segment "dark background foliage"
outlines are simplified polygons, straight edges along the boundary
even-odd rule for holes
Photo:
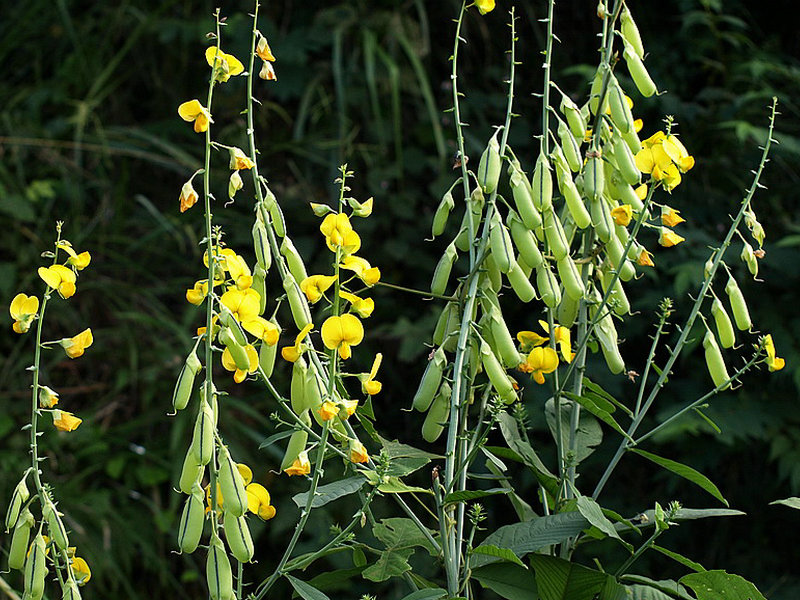
[[[102,3],[60,0],[4,3],[0,11],[0,59],[5,81],[0,90],[0,306],[5,310],[16,292],[39,293],[39,254],[50,246],[56,220],[64,220],[67,238],[94,256],[73,300],[55,302],[48,314],[46,335],[55,339],[92,326],[96,344],[75,363],[54,352],[46,354],[45,382],[61,392],[63,405],[84,417],[82,428],[68,436],[49,431],[42,437],[47,478],[54,484],[78,546],[95,570],[87,597],[195,597],[198,557],[171,554],[180,498],[172,489],[188,439],[191,417],[166,418],[175,377],[200,318],[183,293],[201,274],[201,211],[178,214],[179,187],[201,162],[201,140],[175,113],[179,102],[203,95],[208,71],[201,55],[213,5],[173,0]],[[631,3],[649,52],[648,67],[666,94],[647,100],[632,94],[647,137],[668,113],[698,164],[671,199],[689,222],[682,226],[687,243],[655,254],[659,269],[628,290],[639,317],[622,327],[624,357],[635,370],[643,364],[650,318],[663,295],[675,298],[681,316],[708,254],[748,184],[765,136],[769,99],[781,100],[776,148],[754,207],[768,234],[761,283],[740,278],[758,329],[771,332],[788,366],[781,374],[755,373],[742,388],[717,398],[707,411],[723,431],[718,436],[699,418],[688,417],[646,446],[704,471],[747,517],[680,526],[664,542],[710,568],[725,568],[753,580],[771,599],[794,599],[800,591],[792,534],[800,525],[797,513],[768,501],[800,493],[800,430],[796,292],[800,275],[798,187],[800,67],[795,27],[780,1],[673,0]],[[360,225],[366,254],[388,282],[424,289],[445,242],[424,242],[437,200],[454,179],[450,166],[455,148],[449,74],[456,2],[366,1],[267,3],[260,26],[277,54],[278,84],[259,84],[257,126],[262,168],[283,205],[295,242],[312,267],[324,259],[309,202],[330,199],[337,165],[345,161],[357,174],[352,187],[357,198],[375,197],[375,215]],[[366,341],[353,360],[366,369],[374,352],[384,352],[383,391],[375,403],[380,428],[389,437],[413,439],[421,423],[418,415],[406,413],[436,314],[430,303],[379,287]],[[469,153],[476,158],[504,114],[508,1],[498,0],[498,10],[485,17],[467,16],[460,68]],[[290,497],[304,485],[275,476],[279,450],[257,452],[258,443],[273,432],[272,405],[258,385],[243,384],[227,399],[221,426],[226,437],[272,492],[279,516],[255,532],[263,571],[297,518]],[[26,460],[27,444],[19,428],[27,419],[32,338],[14,335],[8,321],[0,341],[0,498],[7,498]],[[530,169],[540,128],[541,55],[545,2],[517,2],[520,68],[511,145]],[[557,3],[554,79],[578,101],[585,97],[596,56],[598,22],[591,1]],[[631,457],[618,469],[602,501],[627,516],[673,498],[697,508],[716,501]],[[705,368],[696,352],[677,365],[671,388],[662,395],[653,423],[710,387]],[[232,80],[216,97],[216,138],[243,146],[243,82]],[[216,210],[229,244],[248,256],[251,205],[243,192],[233,206]],[[226,5],[225,50],[244,57],[249,41],[248,2]],[[306,547],[326,538],[328,525],[348,520],[352,507],[343,502],[314,517]],[[609,442],[587,462],[580,486],[589,490],[615,443]],[[540,308],[508,305],[512,330],[534,327]],[[601,361],[593,360],[603,386],[629,402],[633,389],[626,379],[606,377]],[[528,409],[539,447],[547,445],[538,393],[530,393]],[[655,578],[681,576],[675,565],[656,558],[641,563],[641,571]],[[500,500],[486,503],[497,525],[508,507]],[[286,390],[287,369],[280,369],[275,384]],[[609,547],[603,561],[612,565],[620,557]],[[534,486],[519,491],[534,503]],[[224,180],[214,181],[222,198]]]

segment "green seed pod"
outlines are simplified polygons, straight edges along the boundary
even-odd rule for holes
[[[508,273],[516,262],[514,255],[514,250],[511,238],[508,231],[497,216],[497,212],[495,212],[490,231],[490,247],[492,256],[499,269],[502,273]]]
[[[630,11],[627,6],[624,6],[621,16],[621,33],[624,40],[628,43],[639,58],[644,58],[644,48],[638,28],[632,17]]]
[[[628,147],[635,156],[642,148],[642,144],[637,132],[633,127],[631,130],[626,133],[622,134],[622,137]]]
[[[569,125],[569,129],[576,140],[582,140],[586,134],[587,126],[587,121],[586,117],[578,106],[567,95],[562,95],[562,100],[560,106],[561,111],[565,116]]]
[[[584,193],[589,200],[600,200],[605,187],[605,182],[603,161],[599,151],[595,151],[588,155],[583,174]]]
[[[448,419],[450,400],[449,394],[445,395],[440,393],[432,400],[422,426],[422,437],[429,443],[435,442],[441,434]]]
[[[251,288],[252,287],[259,295],[259,315],[263,315],[266,308],[267,293],[266,292],[266,271],[257,263],[254,268]]]
[[[527,303],[533,300],[536,296],[536,292],[529,278],[524,271],[520,264],[516,264],[507,275],[508,280],[514,292],[522,302]]]
[[[304,451],[307,445],[308,435],[307,431],[303,430],[296,430],[291,436],[282,461],[280,466],[280,470],[283,471],[292,465],[302,451]]]
[[[280,247],[280,253],[285,257],[288,268],[290,272],[297,282],[303,282],[308,276],[304,262],[298,251],[296,249],[292,241],[287,237],[284,238]]]
[[[657,88],[650,76],[642,60],[630,44],[626,42],[623,55],[634,83],[641,94],[646,97],[650,97],[657,92]]]
[[[443,295],[446,291],[453,265],[458,255],[456,250],[455,243],[450,243],[445,250],[435,269],[431,284],[431,293],[438,295]]]
[[[178,546],[182,552],[191,553],[195,551],[199,544],[203,531],[205,519],[204,502],[204,496],[202,488],[199,482],[194,482],[191,492],[184,505],[179,525],[178,536]]]
[[[567,294],[564,294],[561,301],[558,306],[557,313],[558,322],[563,326],[569,328],[575,323],[579,311],[580,301],[569,297]]]
[[[21,570],[25,564],[26,555],[30,546],[30,536],[31,530],[35,523],[35,520],[31,512],[26,507],[20,514],[13,532],[12,539],[8,554],[8,565],[10,569]]]
[[[515,205],[522,221],[528,229],[533,230],[541,226],[541,215],[534,205],[533,198],[533,193],[530,182],[521,170],[515,169],[512,173],[509,181]]]
[[[483,367],[492,386],[503,401],[507,404],[513,403],[517,398],[516,392],[514,391],[513,384],[489,345],[483,341],[480,346],[481,360]]]
[[[552,206],[553,184],[549,161],[545,154],[541,153],[537,160],[533,175],[531,188],[534,207],[539,211],[543,211]]]
[[[528,266],[534,268],[540,265],[543,260],[536,238],[515,212],[510,210],[506,221],[510,231],[511,238],[520,256]]]
[[[199,464],[195,458],[192,445],[190,447],[185,458],[182,469],[179,481],[179,490],[183,493],[190,494],[194,483],[202,479],[203,474],[205,470],[205,466]]]
[[[211,600],[235,600],[235,596],[233,588],[232,572],[230,562],[221,540],[215,533],[210,542],[207,558],[207,582]]]
[[[753,248],[749,243],[745,242],[740,256],[741,260],[746,263],[749,271],[755,279],[757,277],[759,268],[758,261]]]
[[[604,188],[603,193],[607,198],[618,199],[620,194],[616,183],[622,183],[616,167],[615,159],[611,145],[607,144],[604,151],[606,158],[603,162],[603,166],[604,174],[603,178],[604,182]]]
[[[252,560],[254,553],[254,545],[246,520],[245,516],[236,517],[229,513],[224,514],[223,525],[227,541],[232,555],[241,563],[246,563]]]
[[[570,181],[564,185],[562,190],[568,210],[576,226],[580,229],[586,229],[591,223],[591,216],[574,182]]]
[[[231,329],[227,327],[222,327],[218,335],[218,341],[226,346],[237,367],[245,371],[249,370],[249,358],[245,349],[236,339]]]
[[[618,335],[613,320],[608,309],[603,307],[604,314],[600,319],[595,329],[595,335],[599,341],[604,358],[609,369],[614,374],[618,374],[624,371],[624,362],[618,348]],[[600,301],[599,294],[595,293],[596,303],[592,308],[592,317],[596,319],[597,307]]]
[[[608,109],[609,100],[608,99],[608,94],[604,97],[602,107],[600,105],[600,98],[602,91],[603,81],[606,71],[608,68],[605,63],[601,63],[596,72],[591,85],[589,107],[592,114],[605,113]]]
[[[322,404],[324,391],[322,382],[318,376],[316,368],[312,363],[306,372],[305,376],[304,385],[306,405],[313,414],[319,414],[318,411]]]
[[[242,516],[245,512],[247,508],[247,498],[243,481],[236,464],[231,457],[228,448],[224,445],[220,447],[218,455],[219,459],[219,465],[218,480],[224,501],[224,511],[237,516]]]
[[[635,213],[639,213],[643,210],[644,206],[641,199],[639,197],[632,186],[622,182],[618,187],[621,202],[625,204],[630,205]]]
[[[537,287],[542,300],[548,308],[555,308],[561,302],[561,293],[557,279],[546,262],[536,269]]]
[[[609,104],[612,120],[619,131],[625,133],[634,127],[634,119],[626,98],[615,77],[612,74],[608,89]]]
[[[612,268],[620,268],[621,264],[626,258],[624,255],[624,248],[618,236],[612,234],[612,235],[608,242],[606,243],[605,250]]]
[[[433,336],[433,343],[438,346],[442,345],[446,335],[450,329],[450,324],[451,314],[455,311],[457,314],[457,308],[454,302],[448,302],[444,307],[441,312],[435,326]]]
[[[247,339],[245,334],[238,321],[231,311],[224,305],[220,305],[219,310],[219,320],[222,325],[230,330],[230,333],[238,345],[245,346],[247,343]],[[224,343],[224,339],[220,339],[220,342]]]
[[[214,416],[211,407],[207,401],[203,401],[201,408],[197,416],[193,432],[193,436],[190,449],[196,464],[201,465],[207,465],[213,456],[214,444]]]
[[[486,276],[489,282],[489,286],[493,292],[498,292],[502,286],[502,273],[494,257],[491,253],[488,253],[483,263],[486,268]]]
[[[283,286],[286,293],[293,319],[298,330],[302,330],[306,325],[312,323],[310,309],[305,297],[300,290],[296,280],[290,273],[286,273],[283,279]]]
[[[257,211],[256,218],[252,230],[252,234],[256,258],[258,266],[265,272],[269,271],[272,263],[272,259],[267,230],[265,225],[261,217],[260,211]]]
[[[499,151],[499,144],[497,138],[500,129],[497,129],[488,144],[480,159],[477,176],[478,182],[485,194],[490,194],[496,190],[501,171],[502,163]]]
[[[630,303],[624,290],[621,277],[617,277],[611,289],[608,300],[609,306],[613,312],[619,316],[623,316],[630,313]],[[610,269],[600,271],[602,285],[604,293],[609,293],[609,286],[614,278],[614,272]]]
[[[180,373],[173,392],[173,407],[176,412],[185,409],[189,402],[194,385],[195,378],[197,374],[202,366],[196,352],[196,347],[187,357]]]
[[[732,348],[735,344],[735,333],[732,322],[723,305],[718,298],[714,298],[711,309],[712,314],[714,318],[717,329],[718,337],[723,348]]]
[[[265,342],[262,342],[259,349],[259,365],[267,378],[271,377],[273,372],[277,354],[278,352],[278,343],[270,345]],[[278,332],[282,330],[274,317],[269,321],[278,327]]]
[[[557,261],[557,268],[560,280],[564,288],[565,294],[575,300],[579,300],[585,296],[586,290],[578,270],[572,258],[568,255]]]
[[[432,358],[428,363],[412,402],[412,407],[416,410],[423,412],[428,410],[440,385],[445,368],[447,364],[447,359],[443,348],[439,347],[435,352]]]
[[[749,331],[752,326],[750,314],[743,295],[736,281],[730,276],[725,290],[729,298],[735,322],[738,329],[744,331]]]
[[[565,159],[571,171],[576,173],[580,171],[582,164],[582,160],[580,152],[580,144],[573,135],[569,128],[564,122],[559,119],[558,134]],[[581,135],[581,140],[584,138]]]
[[[636,274],[636,268],[630,260],[626,260],[620,269],[620,278],[623,282],[627,282],[634,278]]]
[[[24,593],[23,598],[26,600],[39,600],[43,597],[47,572],[46,557],[46,545],[43,536],[40,531],[35,537],[33,543],[25,561],[24,570]]]
[[[26,470],[22,478],[15,487],[5,518],[6,532],[16,525],[21,509],[25,502],[29,499],[30,495],[26,482],[29,471]]]
[[[506,324],[499,306],[492,307],[489,313],[489,324],[495,344],[493,349],[507,368],[515,368],[521,361],[520,356],[513,338]]]
[[[617,136],[614,140],[614,155],[617,166],[624,182],[630,185],[638,184],[641,176],[641,172],[635,164],[635,157],[628,146],[622,138]],[[622,192],[617,185],[620,196]]]
[[[560,260],[569,253],[569,244],[560,221],[551,207],[550,209],[543,212],[543,227],[549,250],[556,260]]]
[[[46,500],[42,510],[43,517],[47,523],[49,536],[61,550],[66,550],[69,545],[66,529],[60,516],[54,504],[48,497]]]
[[[293,412],[298,415],[309,408],[305,394],[305,380],[308,368],[306,363],[302,356],[292,365],[292,373],[290,387],[290,401]]]
[[[708,329],[703,341],[703,345],[705,352],[705,358],[708,370],[716,388],[727,389],[731,384],[723,385],[730,379],[721,351],[712,332]]]
[[[591,221],[598,239],[607,244],[614,236],[613,231],[614,224],[606,201],[601,197],[599,198],[590,200],[590,209]]]
[[[558,143],[554,142],[549,156],[553,167],[556,171],[558,175],[559,188],[561,184],[561,173],[558,171],[565,171],[569,172],[570,170],[562,149]]]
[[[450,314],[447,323],[447,327],[444,338],[441,346],[444,351],[451,352],[455,352],[461,328],[461,315],[456,308]]]
[[[265,205],[270,215],[271,223],[276,234],[281,238],[285,237],[285,220],[281,209],[274,195],[271,190],[267,189],[264,200]]]
[[[81,596],[78,584],[74,579],[70,577],[65,580],[61,583],[62,593],[62,600],[81,600]]]
[[[432,237],[434,238],[444,232],[450,212],[451,212],[455,205],[454,199],[452,193],[452,189],[445,192],[435,212],[432,223]]]

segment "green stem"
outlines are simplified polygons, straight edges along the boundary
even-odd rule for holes
[[[435,294],[429,291],[419,290],[389,283],[384,281],[378,281],[376,285],[386,287],[393,289],[426,297],[427,298],[435,298],[451,302],[459,301],[457,297],[437,294]]]

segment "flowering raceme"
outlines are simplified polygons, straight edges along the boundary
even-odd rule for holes
[[[646,140],[642,141],[642,149],[635,156],[636,166],[644,173],[650,174],[654,180],[661,181],[666,190],[670,191],[679,185],[681,181],[681,173],[685,173],[694,166],[694,159],[675,135],[667,135],[663,132],[659,131]]]

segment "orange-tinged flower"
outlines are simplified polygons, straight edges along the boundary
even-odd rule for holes
[[[661,220],[662,224],[668,227],[674,227],[681,223],[685,222],[685,219],[680,216],[678,211],[668,206],[663,206],[661,212]]]
[[[47,409],[54,407],[59,401],[59,394],[47,386],[42,386],[39,386],[38,402],[40,407]]]
[[[611,216],[616,225],[627,227],[631,221],[633,212],[631,205],[623,204],[611,210]]]
[[[244,151],[237,147],[233,147],[229,150],[230,158],[229,168],[233,170],[247,170],[252,168],[255,164],[244,152]]]
[[[261,69],[259,72],[259,78],[269,81],[277,81],[277,76],[274,67],[271,62],[264,61]]]
[[[549,347],[537,347],[532,349],[528,356],[526,361],[527,367],[526,372],[532,373],[534,380],[539,384],[545,383],[544,375],[555,371],[559,364],[558,356],[555,350]]]
[[[83,355],[86,348],[90,347],[93,343],[93,335],[91,329],[88,328],[71,338],[65,338],[60,340],[60,344],[64,349],[67,356],[74,359]]]
[[[297,361],[305,350],[305,348],[302,344],[303,339],[306,337],[313,328],[313,323],[309,323],[302,329],[296,337],[294,345],[282,348],[281,353],[282,357],[286,360],[293,363]]]
[[[357,464],[369,462],[369,455],[364,445],[358,440],[351,439],[349,448],[350,452],[350,461]]]
[[[14,323],[12,327],[15,332],[19,334],[26,333],[29,329],[39,309],[39,299],[35,296],[28,296],[24,293],[20,293],[15,296],[10,305],[9,311]]]
[[[300,452],[298,456],[289,467],[283,470],[290,476],[301,475],[306,475],[311,472],[311,467],[306,450]]]
[[[82,423],[82,419],[76,417],[70,412],[58,410],[54,410],[52,413],[54,426],[61,431],[70,432],[75,430]]]
[[[659,244],[664,247],[672,247],[684,241],[685,238],[677,234],[670,229],[666,227],[662,227],[660,236],[659,240]]]
[[[180,212],[183,213],[197,203],[199,197],[190,180],[183,184],[179,198],[180,206]]]
[[[652,254],[648,251],[646,249],[642,248],[637,258],[637,264],[641,266],[655,267],[654,263],[652,260]]]
[[[61,297],[66,299],[74,295],[76,288],[76,276],[73,270],[65,266],[56,264],[49,267],[39,267],[38,272],[41,279],[51,288],[56,289]]]
[[[354,255],[344,256],[340,264],[340,268],[352,271],[368,286],[372,286],[380,280],[380,271],[378,267],[372,267],[366,259]]]
[[[256,49],[256,53],[263,61],[274,62],[276,59],[272,52],[269,44],[266,38],[260,34],[258,43]]]
[[[209,125],[213,120],[210,113],[197,99],[195,99],[182,103],[178,108],[178,113],[183,120],[189,122],[194,122],[194,131],[198,133],[204,132],[208,130]]]
[[[318,410],[320,416],[323,421],[328,421],[338,416],[340,410],[338,405],[336,403],[329,401],[324,401]]]
[[[369,373],[359,377],[362,385],[362,391],[366,394],[372,396],[378,394],[382,389],[382,383],[375,378],[382,362],[382,353],[375,354],[376,355]]]
[[[357,345],[363,340],[364,334],[363,326],[360,320],[350,313],[339,316],[330,316],[323,324],[321,330],[321,335],[323,342],[328,349],[336,349],[343,360],[350,358],[351,354],[351,346]]]

